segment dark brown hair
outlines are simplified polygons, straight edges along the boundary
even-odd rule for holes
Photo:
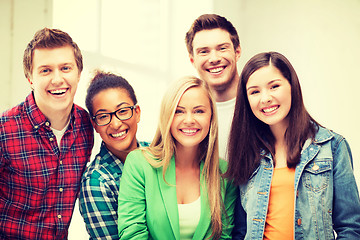
[[[309,137],[313,138],[317,130],[318,123],[309,115],[304,105],[301,89],[298,77],[293,67],[287,58],[281,54],[276,52],[267,52],[258,54],[253,57],[246,63],[240,76],[240,84],[239,82],[235,109],[229,138],[228,151],[229,167],[225,175],[236,183],[241,184],[246,183],[253,172],[259,165],[263,154],[263,149],[267,153],[275,154],[275,139],[268,125],[259,120],[252,112],[247,96],[246,85],[250,76],[260,68],[271,65],[278,69],[281,73],[288,81],[291,87],[291,107],[288,115],[289,125],[285,133],[285,139],[287,146],[287,163],[288,167],[293,168],[299,163],[301,150],[302,146]]]
[[[28,44],[24,52],[23,61],[23,65],[25,77],[28,79],[32,76],[33,62],[33,53],[35,49],[49,49],[61,47],[68,45],[73,48],[75,60],[80,74],[83,69],[83,61],[81,51],[77,45],[67,33],[60,30],[56,29],[43,28],[35,33],[34,37]]]
[[[235,51],[240,45],[240,43],[238,34],[235,28],[230,21],[229,21],[224,17],[214,14],[206,14],[199,16],[193,23],[191,27],[187,33],[186,34],[185,40],[187,48],[189,54],[193,55],[193,41],[195,36],[197,32],[204,30],[209,30],[218,28],[222,29],[226,31],[230,34],[230,38],[233,44]]]
[[[129,83],[127,80],[120,76],[116,75],[112,73],[109,73],[98,70],[95,70],[95,75],[91,81],[89,86],[87,90],[87,93],[85,101],[86,106],[90,114],[90,116],[93,116],[93,100],[96,95],[102,91],[109,89],[124,89],[128,94],[132,101],[133,101],[134,105],[137,104],[137,99],[133,88]]]

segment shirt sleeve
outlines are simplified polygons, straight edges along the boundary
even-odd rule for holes
[[[85,225],[86,223],[86,228],[90,236],[90,239],[118,239],[117,216],[117,195],[111,190],[109,186],[93,174],[90,178],[83,179],[81,187],[79,203],[80,211],[84,219]]]
[[[146,219],[146,211],[145,188],[145,178],[143,162],[145,162],[145,159],[136,159],[139,158],[144,158],[140,151],[136,151],[130,153],[126,159],[122,178],[120,182],[118,215],[119,219],[118,223],[120,239],[133,239],[131,240],[140,239],[148,239],[149,236]]]
[[[360,203],[358,190],[352,167],[353,161],[349,145],[346,140],[342,138],[339,142],[336,142],[336,147],[333,146],[334,176],[334,180],[333,219],[334,229],[337,234],[337,239],[360,239]]]

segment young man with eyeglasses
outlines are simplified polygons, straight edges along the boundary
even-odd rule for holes
[[[82,177],[80,195],[80,211],[84,219],[86,227],[91,239],[118,239],[117,214],[119,185],[125,160],[129,152],[141,146],[149,146],[148,142],[140,142],[136,140],[137,125],[140,120],[140,108],[137,104],[137,100],[133,89],[129,83],[123,78],[114,74],[98,71],[92,80],[87,91],[86,104],[91,116],[93,126],[102,139],[100,151],[88,167]]]
[[[69,226],[75,202],[78,195],[81,177],[89,160],[93,144],[93,132],[88,113],[83,109],[73,103],[74,97],[83,67],[81,51],[69,35],[61,30],[45,28],[37,31],[25,50],[23,58],[24,71],[32,90],[24,102],[2,113],[0,120],[0,239],[67,239]]]
[[[216,102],[218,115],[219,137],[219,153],[220,157],[226,160],[227,144],[234,111],[237,90],[237,86],[239,82],[239,76],[237,68],[237,62],[240,58],[241,52],[239,37],[235,28],[226,18],[215,14],[205,14],[198,17],[193,23],[186,35],[185,40],[190,60],[197,71],[200,78],[206,81],[209,85]]]

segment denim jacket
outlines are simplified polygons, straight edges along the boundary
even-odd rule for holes
[[[336,234],[338,239],[360,239],[360,206],[359,195],[352,167],[352,157],[350,148],[346,140],[342,136],[320,126],[314,141],[308,140],[304,145],[301,155],[300,163],[296,166],[295,173],[294,196],[295,194],[294,235],[294,239],[298,240],[303,239],[335,239]],[[265,154],[259,166],[251,176],[247,184],[240,186],[240,196],[235,214],[235,223],[242,224],[246,223],[246,228],[243,226],[235,226],[233,239],[263,239],[263,237],[268,206],[270,189],[274,167],[272,158],[270,154]]]

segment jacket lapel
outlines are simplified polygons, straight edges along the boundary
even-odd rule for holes
[[[180,239],[179,230],[179,219],[177,202],[176,185],[175,162],[174,157],[172,157],[168,168],[166,171],[165,176],[166,182],[164,181],[162,173],[162,168],[159,168],[157,172],[158,181],[162,198],[168,217],[174,235],[174,239]]]

